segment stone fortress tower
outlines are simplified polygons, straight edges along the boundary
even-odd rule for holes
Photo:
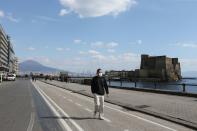
[[[181,73],[181,69],[180,64],[178,60],[178,58],[171,58],[164,56],[157,56],[141,55],[141,65],[140,69],[135,70],[135,76],[138,78],[151,79],[157,79],[161,81],[176,81],[181,79],[182,78]]]

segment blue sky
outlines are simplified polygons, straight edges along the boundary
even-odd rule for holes
[[[75,72],[94,71],[99,67],[105,70],[113,69],[120,70],[124,69],[129,70],[139,68],[141,54],[160,55],[166,55],[170,57],[179,57],[183,71],[197,71],[197,12],[197,0],[98,0],[27,0],[1,0],[0,5],[0,23],[11,37],[17,55],[21,61],[29,59],[37,60],[43,64]]]

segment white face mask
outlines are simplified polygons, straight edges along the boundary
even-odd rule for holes
[[[99,73],[99,76],[102,77],[104,75],[101,73]]]

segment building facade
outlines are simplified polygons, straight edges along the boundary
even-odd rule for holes
[[[9,51],[8,38],[1,25],[0,28],[0,71],[3,72],[9,72],[9,59],[8,61],[9,55]]]
[[[124,71],[126,70],[118,71],[112,70],[110,71],[106,71],[105,74],[109,79],[121,79],[130,80],[135,77],[135,71]]]
[[[9,68],[9,72],[15,73],[13,72],[15,72],[14,68],[15,54],[13,47],[10,41],[10,37],[8,35],[8,56]]]
[[[13,47],[11,43],[10,38],[5,32],[1,25],[0,26],[0,72],[13,72],[13,66],[14,62],[15,54]]]
[[[19,75],[19,61],[17,57],[15,57],[13,63],[13,68],[12,66],[13,72],[14,73],[16,73],[14,74]]]

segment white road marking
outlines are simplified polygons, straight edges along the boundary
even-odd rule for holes
[[[87,108],[85,108],[85,110],[92,113],[93,111]]]
[[[105,117],[102,118],[106,121],[106,122],[111,123],[111,120],[110,120]]]
[[[171,128],[160,124],[152,121],[150,120],[148,120],[144,118],[140,117],[136,115],[134,115],[130,113],[125,112],[118,109],[112,108],[113,107],[105,106],[108,108],[122,113],[128,115],[139,119],[147,122],[153,124],[164,128],[172,131],[178,131],[176,130]]]
[[[31,112],[31,114],[29,124],[27,130],[28,131],[32,131],[33,129],[35,118],[35,112]],[[31,106],[33,110],[35,106],[34,107],[33,97],[31,100]],[[30,83],[28,83],[28,86],[29,92],[31,92],[30,89]],[[30,94],[32,98],[32,94],[30,93]]]
[[[39,88],[33,83],[34,86],[39,93],[50,108],[57,117],[61,117],[61,116],[52,105],[42,93],[40,90],[41,89],[37,89]],[[72,130],[68,125],[65,120],[61,119],[58,119],[58,121],[63,129],[67,131],[72,131]]]
[[[33,112],[32,111],[30,121],[28,126],[27,131],[32,131],[34,124],[35,117],[35,113]]]
[[[68,100],[68,101],[73,102],[73,100],[69,99]]]
[[[111,120],[110,120],[105,117],[102,118],[106,121],[106,122],[111,123]],[[91,113],[93,113],[93,111],[87,108],[85,108],[85,110]]]
[[[70,116],[61,108],[47,95],[44,91],[41,91],[43,90],[38,87],[38,91],[39,90],[43,93],[44,97],[45,95],[46,97],[54,106],[60,110],[62,114],[63,114],[67,117],[70,118]],[[78,130],[79,131],[84,131],[74,120],[70,119],[69,120]]]
[[[160,124],[152,121],[150,120],[148,120],[144,118],[140,117],[136,115],[134,115],[130,113],[125,112],[118,109],[113,108],[105,105],[105,107],[110,108],[108,109],[114,110],[118,112],[122,113],[128,116],[134,117],[143,121],[144,121],[148,123],[152,123],[150,124],[156,125],[163,128],[173,131],[178,131],[174,129]],[[77,97],[81,99],[81,98],[92,103],[94,103],[92,101],[84,97],[80,97],[76,94],[69,93],[70,94]],[[67,93],[69,92],[66,92],[66,90],[62,90]],[[60,90],[62,89],[57,88]]]
[[[82,107],[82,105],[78,103],[75,103],[77,106]]]

